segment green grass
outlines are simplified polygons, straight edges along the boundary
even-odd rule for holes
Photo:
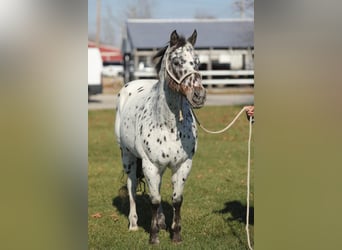
[[[169,230],[159,232],[160,246],[152,246],[148,244],[151,214],[148,196],[139,191],[137,197],[137,207],[139,231],[135,232],[128,232],[128,217],[129,207],[126,189],[122,188],[125,184],[127,178],[123,174],[119,148],[116,143],[114,129],[115,112],[110,110],[102,110],[100,111],[89,111],[89,132],[88,159],[89,163],[88,174],[88,231],[89,249],[216,249],[248,249],[245,228],[247,159],[248,123],[244,115],[239,119],[231,129],[220,135],[207,134],[199,128],[199,140],[198,149],[193,161],[193,167],[184,190],[184,200],[181,213],[182,219],[182,237],[183,241],[179,246],[171,243]],[[221,129],[234,118],[242,107],[206,107],[195,111],[202,125],[210,129]],[[164,175],[161,193],[167,226],[170,226],[172,218],[171,187],[171,177],[169,169]],[[253,173],[253,151],[252,149],[250,219],[253,225],[254,204]],[[254,226],[250,224],[250,231],[252,243],[254,236],[253,232]],[[97,213],[101,214],[100,218],[91,217]]]

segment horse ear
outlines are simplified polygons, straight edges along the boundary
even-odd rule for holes
[[[192,35],[188,38],[188,42],[189,42],[194,46],[196,42],[197,37],[197,33],[196,29],[195,29]]]
[[[170,45],[171,47],[177,44],[179,37],[175,29],[171,34],[170,37]]]

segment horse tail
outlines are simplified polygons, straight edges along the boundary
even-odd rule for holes
[[[137,158],[137,162],[136,175],[138,187],[139,190],[144,194],[146,193],[146,189],[144,179],[143,181],[144,175],[142,168],[142,160],[141,158]]]

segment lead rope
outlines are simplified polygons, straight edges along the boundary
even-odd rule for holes
[[[250,187],[250,164],[251,146],[252,128],[252,124],[254,120],[252,116],[249,119],[249,129],[248,150],[247,171],[247,202],[246,221],[246,225],[245,230],[246,230],[248,246],[250,250],[253,250],[252,246],[251,246],[249,230],[249,207]],[[224,128],[222,130],[214,131],[209,130],[203,127],[200,123],[194,111],[192,110],[193,115],[196,121],[201,128],[206,132],[212,134],[217,134],[222,133],[229,129],[246,109],[246,107],[243,107],[242,109],[233,120],[233,121]]]
[[[247,171],[247,202],[246,221],[246,225],[245,229],[247,234],[247,238],[248,244],[250,250],[254,250],[253,249],[251,245],[249,231],[249,206],[250,188],[250,164],[251,146],[252,128],[253,119],[254,118],[250,117],[249,122],[249,131],[248,148],[248,152]]]
[[[194,116],[196,121],[201,128],[206,132],[212,134],[217,134],[222,133],[229,129],[235,122],[244,111],[246,110],[245,107],[244,107],[233,120],[233,121],[224,128],[221,130],[216,131],[212,131],[207,129],[201,125],[193,110],[192,111],[192,112]],[[252,120],[251,118],[250,120]]]
[[[180,101],[181,105],[180,103],[179,116],[179,122],[182,122],[183,120],[183,115],[182,111],[183,105],[183,98],[180,94]]]

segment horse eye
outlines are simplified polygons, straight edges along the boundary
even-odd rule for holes
[[[196,65],[199,65],[200,63],[200,61],[198,57],[196,57],[195,60],[194,60]]]
[[[177,58],[176,57],[173,61],[173,63],[176,67],[177,66],[180,64],[180,60]]]

